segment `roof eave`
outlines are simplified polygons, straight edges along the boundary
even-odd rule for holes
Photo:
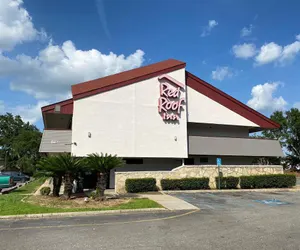
[[[197,91],[207,96],[213,100],[217,102],[242,116],[247,119],[258,125],[260,129],[276,129],[280,128],[280,125],[269,118],[258,112],[246,105],[231,96],[220,90],[203,80],[199,78],[187,71],[186,72],[187,78],[186,76],[187,85]],[[187,79],[192,79],[200,85],[193,84]]]
[[[151,67],[152,65],[147,66],[116,74],[111,76],[116,77],[117,74],[121,78],[112,84],[106,84],[105,86],[101,86],[100,83],[103,79],[107,80],[110,76],[81,83],[72,86],[72,91],[73,99],[76,100],[94,95],[115,89],[125,86],[154,77],[177,70],[181,69],[186,67],[186,63],[180,61],[174,60],[174,65],[166,67],[161,67],[161,69],[157,69],[152,71],[150,70],[146,74],[142,74],[136,77],[135,76],[131,77],[123,77],[130,73],[134,75],[134,71],[142,68]],[[92,84],[96,85],[93,87],[89,86],[85,91],[83,86],[88,84],[90,85]],[[79,90],[77,89],[82,88]],[[121,79],[124,78],[124,80]]]

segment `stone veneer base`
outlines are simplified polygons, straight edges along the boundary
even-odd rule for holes
[[[195,177],[209,177],[209,184],[211,189],[216,189],[216,183],[215,179],[218,175],[218,167],[211,165],[191,166],[187,165],[178,167],[170,171],[143,171],[121,172],[116,172],[115,179],[115,193],[126,193],[125,187],[125,183],[126,179],[133,178],[156,178],[158,188],[161,190],[161,186],[160,181],[167,178],[172,179],[177,179]],[[220,168],[224,177],[229,176],[233,176],[237,177],[245,175],[254,175],[277,174],[283,174],[283,167],[280,165],[241,165],[237,166],[231,165],[224,165]]]

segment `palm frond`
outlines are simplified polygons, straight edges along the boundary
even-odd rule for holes
[[[105,153],[106,154],[100,153],[102,154],[95,153],[91,153],[93,154],[88,154],[86,160],[85,158],[85,162],[88,168],[93,171],[102,172],[107,172],[114,168],[121,167],[123,164],[123,162],[121,158],[117,157],[117,155],[113,155]]]

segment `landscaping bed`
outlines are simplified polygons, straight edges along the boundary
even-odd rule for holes
[[[30,196],[26,201],[26,202],[34,205],[38,205],[44,207],[52,208],[69,209],[75,208],[78,209],[86,209],[90,208],[97,209],[97,208],[102,209],[107,209],[113,207],[126,207],[131,208],[138,204],[146,203],[150,204],[146,199],[128,198],[108,199],[104,201],[97,201],[90,198],[86,203],[84,197],[67,200],[66,199],[58,198],[50,196]]]
[[[44,213],[78,212],[83,211],[91,211],[112,210],[131,209],[154,208],[162,208],[159,204],[149,199],[129,198],[113,199],[101,202],[89,199],[89,202],[85,203],[83,197],[69,200],[48,196],[31,196],[46,179],[38,179],[14,191],[9,194],[0,196],[0,216],[7,215],[37,214]]]

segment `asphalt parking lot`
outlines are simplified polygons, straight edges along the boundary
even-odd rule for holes
[[[213,210],[227,212],[225,211],[242,210],[254,210],[267,209],[271,207],[280,207],[284,206],[284,209],[298,207],[300,208],[300,192],[235,192],[211,193],[209,192],[205,193],[177,192],[168,194],[186,201],[203,210]]]
[[[198,211],[186,211],[125,214],[116,214],[82,217],[24,220],[6,220],[0,221],[0,235],[1,249],[9,250],[28,249],[32,250],[39,249],[47,250],[64,249],[83,249],[87,250],[94,249],[170,249],[174,250],[181,249],[273,249],[300,249],[300,192],[271,192],[265,193],[261,192],[241,193],[188,193],[181,192],[172,194],[189,202],[202,209]]]

